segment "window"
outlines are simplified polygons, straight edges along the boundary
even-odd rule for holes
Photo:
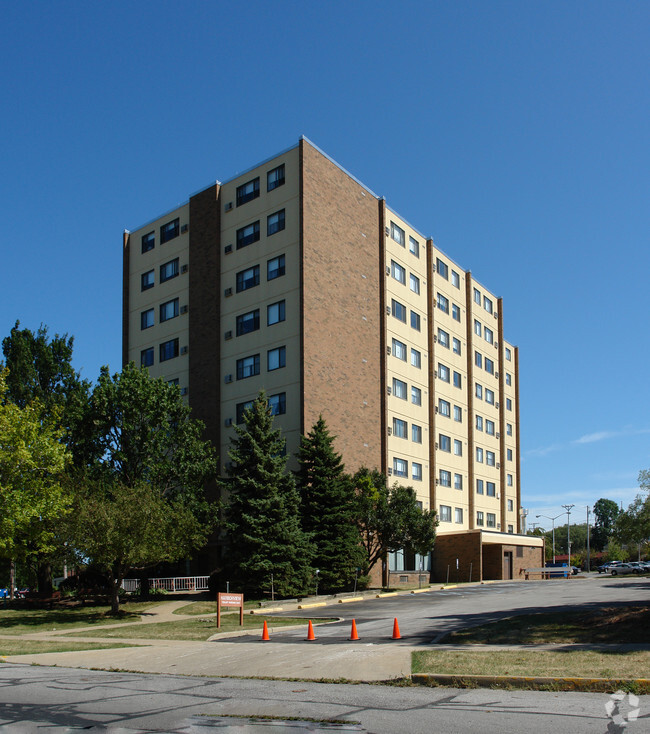
[[[489,451],[486,451],[486,464],[489,466],[495,466],[495,453],[492,451],[487,450]]]
[[[407,398],[407,383],[396,378],[393,378],[393,386],[392,391],[394,396],[398,398],[406,400]]]
[[[439,474],[439,484],[444,487],[451,487],[451,474],[449,471],[440,469]]]
[[[179,312],[179,299],[175,298],[160,305],[160,323],[162,323],[178,316]]]
[[[446,280],[448,280],[448,266],[438,258],[436,260],[436,270],[440,276]]]
[[[490,344],[493,344],[493,334],[492,330],[486,327],[484,329],[484,337],[486,341]]]
[[[159,344],[159,361],[162,362],[175,358],[179,355],[179,338],[175,338]]]
[[[148,252],[154,248],[155,244],[155,233],[152,231],[142,236],[141,242],[142,246],[142,253]]]
[[[267,236],[270,236],[276,233],[285,229],[285,210],[283,209],[279,211],[272,214],[267,217]]]
[[[393,435],[396,437],[406,439],[408,438],[408,426],[407,422],[398,418],[393,418]]]
[[[479,447],[476,447],[476,461],[479,463],[483,463],[483,449]]]
[[[461,320],[461,315],[460,308],[457,304],[452,304],[452,318],[458,322],[462,321]]]
[[[449,402],[439,397],[438,404],[438,410],[439,414],[446,417],[450,417],[450,412],[451,406]]]
[[[438,367],[438,378],[448,383],[450,382],[450,369],[446,366],[439,362]]]
[[[460,288],[460,278],[459,273],[453,270],[451,272],[451,284],[457,288]]]
[[[285,273],[285,255],[284,254],[271,259],[267,263],[267,280],[269,281],[284,275]]]
[[[483,431],[483,420],[482,416],[476,414],[475,418],[475,422],[476,430]]]
[[[260,374],[260,355],[257,354],[252,356],[247,357],[237,360],[236,366],[237,370],[237,380],[245,379]]]
[[[410,273],[409,277],[410,285],[410,290],[416,294],[420,294],[420,281],[418,277],[411,273]]]
[[[476,482],[476,490],[477,494],[479,494],[483,495],[484,493],[484,483],[482,479],[477,479]]]
[[[485,392],[485,401],[489,404],[494,404],[494,392],[486,387]]]
[[[483,511],[477,511],[476,523],[479,527],[484,525],[484,515]]]
[[[477,336],[481,336],[482,332],[482,328],[481,324],[478,320],[474,320],[474,332]]]
[[[151,308],[141,312],[141,330],[143,330],[152,327],[154,324],[154,310],[155,309]]]
[[[267,371],[272,371],[286,366],[286,347],[284,346],[267,351]]]
[[[490,374],[494,374],[494,361],[486,357],[485,360],[485,370]]]
[[[413,442],[422,444],[422,427],[416,424],[412,424],[411,429],[412,427],[412,435],[411,437]]]
[[[511,375],[510,373],[506,373],[505,376],[505,381],[506,385],[510,386],[511,384]]]
[[[506,433],[508,436],[512,436],[512,425],[508,423],[506,425]]]
[[[176,218],[160,227],[160,238],[161,244],[163,244],[178,236],[179,234],[179,218]]]
[[[440,518],[441,522],[451,522],[451,506],[440,505]]]
[[[437,293],[437,307],[445,313],[449,314],[449,300],[440,293]]]
[[[453,383],[454,387],[458,388],[462,388],[462,378],[460,373],[455,371],[454,370],[453,377]]]
[[[513,475],[511,474],[507,474],[507,486],[513,486]],[[511,502],[511,500],[508,501]]]
[[[413,386],[411,388],[411,403],[417,405],[421,405],[421,389]]]
[[[507,502],[507,511],[512,512],[514,508],[513,501],[512,499],[508,499]]]
[[[244,422],[244,413],[248,410],[252,408],[254,401],[250,400],[252,401],[242,402],[244,403],[238,403],[236,407],[236,423],[240,424]]]
[[[402,304],[394,299],[392,299],[392,315],[399,320],[406,323],[406,319],[407,311],[406,307]]]
[[[420,332],[420,327],[421,319],[419,314],[411,310],[410,315],[410,321],[411,327]]]
[[[481,303],[481,294],[479,290],[475,288],[474,288],[473,292],[474,302],[480,305]]]
[[[462,409],[460,406],[454,405],[454,421],[458,422],[462,422]]]
[[[485,426],[485,430],[488,435],[495,435],[495,425],[494,421],[487,419],[486,418]]]
[[[161,265],[160,268],[160,282],[162,283],[174,278],[179,275],[179,260],[180,259],[176,258]]]
[[[267,172],[267,191],[271,191],[285,184],[285,168],[284,164],[283,164]]]
[[[507,527],[507,531],[509,534],[513,534],[514,532],[514,530],[513,525],[509,524]],[[519,551],[519,548],[516,550]]]
[[[141,351],[141,367],[147,367],[152,366],[154,362],[154,349],[152,346]]]
[[[443,434],[439,434],[439,450],[446,452],[451,452],[451,438]]]
[[[419,369],[421,368],[421,353],[417,350],[411,347],[411,365]]]
[[[404,230],[397,225],[391,221],[390,227],[391,235],[392,239],[400,245],[404,247],[405,245],[405,234]]]
[[[415,239],[413,237],[409,237],[409,249],[410,253],[419,258],[419,242]]]
[[[462,441],[457,439],[454,439],[454,455],[458,456],[462,456]]]
[[[507,361],[510,361],[511,359],[511,351],[509,348],[505,348],[505,357]]]
[[[461,344],[460,340],[454,337],[452,339],[452,350],[455,354],[460,355],[461,355]]]
[[[461,508],[455,508],[455,523],[460,524],[462,524],[463,520],[463,509]]]
[[[391,263],[391,274],[393,278],[402,284],[406,284],[406,272],[405,268],[398,264],[396,261],[392,260]]]
[[[412,479],[416,481],[422,481],[422,466],[420,463],[412,462]]]
[[[178,387],[180,383],[180,382],[179,378],[174,378],[166,381],[168,385],[176,386]]]
[[[475,354],[475,364],[478,368],[482,367],[482,357],[481,353],[476,351]]]
[[[154,269],[146,272],[141,275],[141,290],[144,291],[154,286]]]
[[[236,292],[240,292],[259,285],[260,281],[260,268],[258,264],[245,270],[241,271],[236,274]]]
[[[260,179],[258,177],[237,187],[236,192],[236,205],[237,207],[260,196]]]
[[[438,327],[437,337],[438,345],[439,343],[442,347],[449,348],[449,334],[445,331],[439,328]]]
[[[236,335],[239,336],[252,332],[260,328],[259,309],[254,309],[256,310],[237,316],[236,321]]]
[[[454,488],[458,490],[462,490],[463,486],[463,481],[462,483],[463,478],[461,474],[455,473],[454,476]]]
[[[493,513],[487,513],[487,527],[496,527],[496,515]]]
[[[267,324],[268,326],[285,321],[285,299],[267,306]]]
[[[490,497],[494,497],[496,494],[496,486],[494,482],[488,482],[490,481],[486,482],[486,495]]]
[[[271,410],[271,414],[274,416],[284,414],[286,413],[286,393],[278,393],[280,394],[270,395],[268,399],[268,403]]]
[[[491,300],[485,296],[484,295],[483,301],[484,307],[486,311],[490,314],[494,313],[493,312],[493,305]]]
[[[407,345],[396,339],[394,337],[392,340],[392,355],[406,362],[407,354]]]
[[[512,461],[513,456],[512,451],[512,449],[507,449],[507,459],[508,461]]]
[[[506,409],[509,411],[513,410],[512,409],[512,402],[510,398],[506,398]]]
[[[253,243],[260,240],[260,224],[259,220],[237,230],[236,235],[236,248],[240,249]]]
[[[408,478],[408,461],[400,458],[395,457],[393,460],[393,472],[395,476]]]
[[[483,389],[481,384],[477,383],[476,382],[475,389],[475,395],[478,399],[482,399],[483,397]]]

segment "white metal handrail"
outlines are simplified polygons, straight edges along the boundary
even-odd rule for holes
[[[169,592],[177,592],[181,591],[186,592],[203,591],[208,590],[208,576],[191,576],[187,577],[148,578],[150,589],[163,589]],[[122,583],[122,588],[128,592],[137,592],[140,588],[140,579],[124,579]]]

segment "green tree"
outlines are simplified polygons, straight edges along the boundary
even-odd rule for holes
[[[300,525],[299,509],[300,501],[293,476],[286,471],[285,443],[279,431],[273,428],[273,418],[265,394],[261,392],[251,407],[244,412],[244,426],[235,426],[236,437],[232,439],[229,454],[232,464],[229,473],[231,479],[226,488],[229,495],[226,510],[226,518],[230,544],[226,564],[227,572],[234,584],[248,592],[257,593],[270,590],[272,581],[275,591],[282,596],[292,596],[306,592],[312,573],[311,562],[312,548]]]
[[[346,588],[355,577],[357,568],[363,567],[364,556],[360,535],[356,522],[356,493],[350,477],[345,474],[341,456],[334,451],[334,438],[329,432],[321,415],[310,432],[301,438],[298,460],[300,469],[297,473],[301,502],[302,529],[308,534],[314,548],[313,565],[320,571],[320,582],[323,589],[331,591]]]
[[[591,537],[591,543],[594,549],[600,551],[604,549],[613,533],[616,520],[620,513],[620,509],[616,502],[609,499],[601,498],[594,503],[593,512],[594,512],[595,522]]]
[[[629,545],[636,545],[640,551],[641,545],[650,539],[650,497],[645,497],[639,494],[626,510],[620,513],[616,519],[614,527],[614,536],[618,542],[627,545],[629,550]]]
[[[402,549],[411,552],[424,555],[433,550],[438,522],[435,513],[421,510],[416,498],[415,491],[410,487],[404,487],[396,483],[388,489],[385,475],[377,471],[362,468],[354,475],[353,480],[357,495],[357,519],[365,553],[365,572],[369,572],[376,563],[388,553]]]

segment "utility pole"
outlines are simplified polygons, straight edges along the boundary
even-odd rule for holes
[[[587,516],[587,572],[590,572],[590,527],[589,525],[590,507],[586,506]]]
[[[568,561],[568,565],[571,566],[571,552],[570,529],[570,515],[572,508],[576,505],[572,504],[562,505],[562,507],[567,511],[567,539]]]

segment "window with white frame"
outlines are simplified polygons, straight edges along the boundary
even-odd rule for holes
[[[401,419],[394,417],[393,420],[393,435],[396,437],[406,439],[408,438],[408,426],[407,422]]]
[[[452,522],[452,510],[451,506],[440,505],[440,522]]]
[[[486,418],[485,427],[485,432],[489,435],[495,435],[495,425],[494,421],[487,419]]]
[[[494,404],[494,392],[486,387],[485,392],[485,401],[489,404]]]
[[[421,405],[421,389],[413,386],[411,388],[411,400],[412,404],[417,405]]]
[[[506,433],[508,436],[512,436],[512,424],[507,423],[506,426]]]
[[[455,523],[458,524],[462,524],[463,522],[463,509],[461,508],[455,508],[454,512],[455,514]]]
[[[486,341],[490,344],[493,344],[493,334],[492,330],[486,327],[484,329],[484,337]]]
[[[477,383],[475,385],[475,397],[479,399],[483,399],[483,389],[481,384]]]
[[[406,361],[407,357],[407,345],[404,343],[392,337],[392,354],[399,359]]]
[[[495,466],[495,453],[492,451],[487,450],[485,456],[486,460],[486,464],[489,466]]]
[[[458,355],[461,355],[461,343],[459,339],[453,336],[452,341],[452,352]]]
[[[473,292],[474,302],[480,305],[481,303],[481,294],[479,290],[475,288],[474,287]]]
[[[391,274],[393,278],[402,284],[406,284],[406,272],[405,268],[395,261],[391,259]]]
[[[438,328],[437,336],[437,340],[439,345],[445,348],[449,348],[450,342],[449,340],[450,338],[448,333],[442,329]]]
[[[482,511],[477,511],[476,516],[476,522],[477,526],[484,526],[484,512]]]
[[[461,474],[455,472],[454,477],[454,488],[458,490],[462,490],[463,486],[463,478]]]
[[[457,439],[454,439],[454,455],[458,456],[462,456],[462,441]]]
[[[451,275],[451,284],[457,288],[460,288],[460,278],[459,273],[455,271],[452,268]]]
[[[403,247],[405,246],[405,231],[396,224],[391,221],[390,226],[391,236],[393,240]]]
[[[416,368],[421,369],[421,353],[417,350],[411,347],[411,365]]]
[[[439,397],[438,404],[438,410],[439,414],[446,417],[450,417],[450,410],[451,406],[449,402]]]
[[[445,365],[441,363],[438,363],[438,378],[448,383],[450,382],[450,368]]]
[[[510,373],[506,373],[505,376],[505,384],[509,386],[511,385],[511,375]]]
[[[420,248],[419,243],[416,239],[409,235],[409,249],[410,253],[419,258],[419,252]]]
[[[408,461],[402,458],[394,457],[393,462],[393,472],[395,476],[408,478]]]
[[[507,474],[507,486],[513,486],[513,475],[511,474]]]
[[[407,392],[408,390],[407,383],[397,378],[393,378],[393,382],[392,391],[394,396],[398,398],[406,400],[407,398]]]
[[[451,487],[451,472],[441,469],[439,471],[439,484],[444,487]]]
[[[510,534],[513,534],[514,532],[514,527],[512,524],[508,524],[507,528],[507,532]]]
[[[481,323],[477,320],[474,320],[474,332],[477,336],[481,336],[482,332],[482,327]]]
[[[445,313],[448,314],[449,312],[449,300],[445,296],[438,292],[437,295],[437,307]]]
[[[410,273],[409,278],[410,290],[416,294],[420,294],[420,282],[419,278],[412,273]]]
[[[483,463],[483,449],[480,447],[476,447],[476,461],[479,463]]]
[[[476,414],[475,419],[475,424],[476,430],[481,431],[483,431],[483,420],[482,416]]]
[[[496,527],[496,515],[493,513],[487,513],[487,527]]]
[[[486,296],[484,296],[484,307],[486,311],[490,314],[494,313],[493,312],[493,305],[491,300]]]
[[[505,358],[507,361],[511,361],[511,351],[509,348],[505,348]]]
[[[422,481],[422,463],[412,462],[412,480],[418,481]]]

